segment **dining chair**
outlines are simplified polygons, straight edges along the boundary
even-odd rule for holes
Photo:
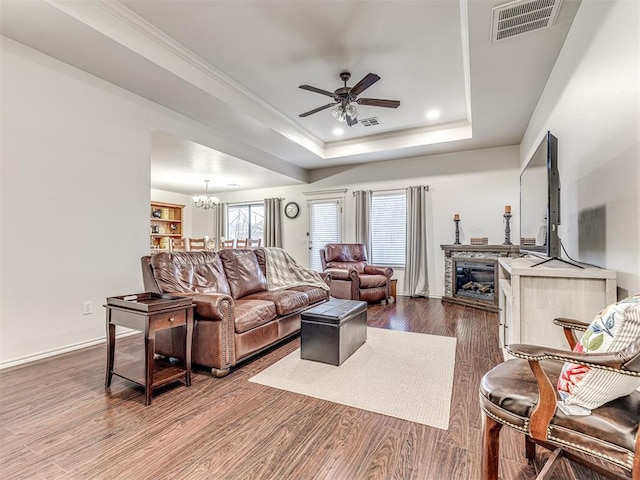
[[[246,239],[246,247],[249,248],[256,248],[261,246],[261,239],[248,239],[250,238]]]
[[[206,250],[206,239],[204,238],[189,238],[188,241],[189,251],[202,250]]]
[[[223,240],[221,241],[219,246],[219,250],[230,249],[235,248],[235,241],[234,239],[230,239],[228,240]]]
[[[185,240],[184,238],[171,238],[170,241],[170,251],[186,251],[186,247]]]

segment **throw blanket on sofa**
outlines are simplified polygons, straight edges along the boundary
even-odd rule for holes
[[[325,283],[317,272],[308,269],[300,265],[285,251],[281,248],[275,247],[261,247],[265,254],[267,283],[269,291],[274,291],[292,287],[310,285],[329,290],[329,286]]]

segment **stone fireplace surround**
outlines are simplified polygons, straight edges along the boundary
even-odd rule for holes
[[[497,302],[491,303],[468,298],[463,298],[458,296],[454,296],[454,286],[455,276],[453,271],[455,260],[476,259],[492,259],[497,261],[498,258],[520,256],[518,245],[441,245],[441,249],[444,251],[445,259],[445,293],[442,299],[444,301],[478,308],[496,312],[499,310]],[[496,299],[498,285],[494,285]]]

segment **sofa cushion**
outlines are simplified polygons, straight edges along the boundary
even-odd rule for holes
[[[387,284],[387,277],[382,275],[360,275],[360,288],[368,288],[385,287]]]
[[[234,308],[235,330],[238,333],[242,333],[272,321],[277,316],[275,303],[269,301],[254,299],[240,299],[235,302]]]
[[[591,410],[619,397],[628,395],[640,386],[640,378],[621,375],[603,370],[565,362],[558,384],[558,389],[561,399],[557,406],[567,415],[588,415]],[[640,293],[605,308],[597,315],[574,348],[575,352],[596,353],[616,352],[625,349],[640,336]]]
[[[157,284],[162,292],[205,293],[220,293],[230,295],[231,291],[220,258],[217,253],[209,251],[198,251],[196,252],[162,252],[152,256],[150,261]]]
[[[329,291],[313,286],[298,286],[290,288],[293,290],[304,292],[308,299],[309,306],[315,303],[329,299]]]
[[[253,250],[253,251],[258,261],[260,268],[265,275],[266,277],[266,265],[265,250],[262,248],[257,248]]]
[[[259,266],[258,261],[253,250],[241,249],[229,249],[221,251],[219,255],[221,259],[231,291],[232,298],[237,299],[256,292],[267,290],[267,283],[266,278]]]
[[[355,270],[360,274],[364,273],[365,267],[368,264],[364,261],[344,262],[338,262],[332,261],[327,263],[327,268],[333,268],[351,270]]]
[[[247,299],[252,299],[270,301],[274,303],[276,307],[277,314],[281,316],[283,315],[287,315],[305,308],[309,305],[309,297],[303,292],[290,289],[285,290],[273,291],[267,291],[259,292],[243,297]]]

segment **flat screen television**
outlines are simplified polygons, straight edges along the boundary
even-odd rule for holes
[[[520,176],[520,251],[541,257],[557,258],[561,257],[558,229],[560,222],[560,181],[557,165],[557,138],[547,132],[535,152],[529,160]]]

